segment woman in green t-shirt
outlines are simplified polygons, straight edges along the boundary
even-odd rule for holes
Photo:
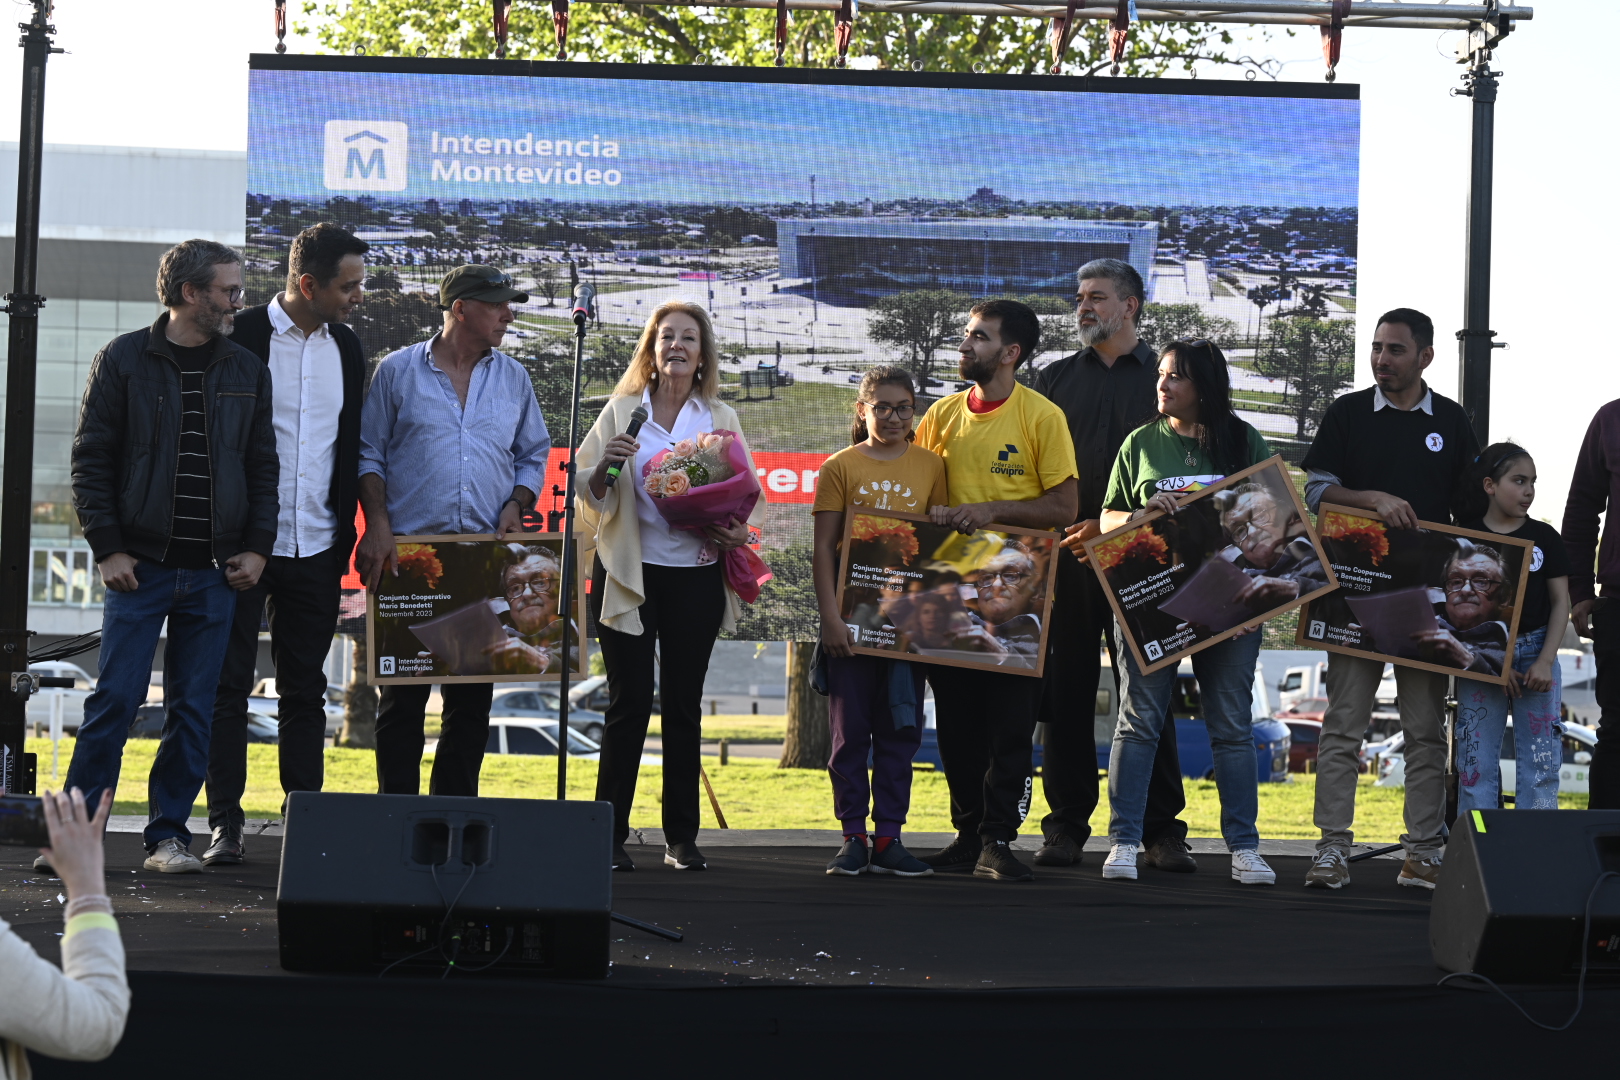
[[[1257,431],[1232,412],[1228,366],[1218,346],[1201,341],[1174,341],[1160,353],[1156,414],[1127,437],[1116,458],[1099,525],[1106,532],[1154,510],[1176,513],[1178,494],[1200,490],[1273,454]],[[1215,776],[1222,804],[1222,831],[1232,855],[1232,878],[1244,884],[1275,884],[1275,874],[1258,854],[1256,758],[1252,730],[1252,694],[1261,639],[1257,625],[1191,656],[1213,754]],[[1121,709],[1113,738],[1108,769],[1111,850],[1103,868],[1103,878],[1134,880],[1150,777],[1164,721],[1170,709],[1179,664],[1143,675],[1130,649],[1122,649]]]

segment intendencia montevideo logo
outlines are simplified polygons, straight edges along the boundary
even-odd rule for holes
[[[324,185],[328,190],[401,191],[406,188],[408,177],[408,126],[402,122],[334,120],[325,123]]]
[[[430,177],[432,181],[470,184],[619,186],[624,179],[618,168],[600,167],[621,156],[619,143],[594,134],[589,138],[565,137],[553,132],[551,138],[536,138],[534,132],[526,132],[520,137],[476,137],[472,135],[442,135],[434,130],[430,137],[432,157]],[[504,162],[491,162],[488,158],[506,158]]]

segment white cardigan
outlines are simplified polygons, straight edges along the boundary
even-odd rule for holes
[[[109,1056],[122,1037],[130,1002],[121,940],[112,915],[82,913],[69,922],[61,943],[62,969],[55,968],[0,919],[0,1078],[23,1080],[32,1075],[24,1048],[66,1060],[97,1061]]]
[[[640,403],[639,396],[619,395],[612,398],[586,436],[577,455],[577,491],[580,509],[582,564],[587,577],[594,572],[594,560],[600,559],[607,573],[600,621],[616,631],[639,636],[643,631],[638,609],[645,599],[639,522],[632,503],[623,501],[636,498],[634,487],[640,478],[624,477],[599,500],[592,495],[589,480],[607,442],[628,428],[631,414]],[[709,403],[715,427],[741,433],[741,425],[734,408],[716,400]],[[741,602],[728,583],[726,587],[727,604],[721,628],[732,632],[742,612]],[[760,525],[764,521],[765,499],[762,493],[749,518],[749,524]],[[754,468],[752,453],[742,441],[750,469]]]

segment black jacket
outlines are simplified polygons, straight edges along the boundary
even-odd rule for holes
[[[180,370],[164,333],[170,317],[165,313],[149,328],[115,337],[92,361],[72,451],[73,500],[86,538],[98,562],[117,551],[158,562],[165,558],[171,537],[181,415]],[[279,465],[276,453],[269,370],[244,349],[223,337],[215,340],[213,356],[204,374],[205,409],[212,482],[213,553],[217,564],[247,549],[269,557],[277,534]]]
[[[346,566],[356,542],[355,524],[357,507],[360,425],[365,367],[364,352],[360,340],[351,328],[341,323],[329,323],[328,327],[338,346],[341,361],[344,398],[340,412],[329,501],[338,522],[333,544]],[[232,339],[268,365],[273,328],[266,304],[243,310],[236,317]]]

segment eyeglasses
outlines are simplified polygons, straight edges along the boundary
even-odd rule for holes
[[[982,586],[999,579],[1006,587],[1017,587],[1029,574],[1023,571],[1005,570],[1007,571],[983,571],[978,578],[978,584]]]
[[[878,419],[887,419],[892,415],[902,420],[909,419],[914,415],[915,409],[913,405],[892,406],[885,404],[877,404],[863,400],[862,402]]]
[[[521,597],[525,591],[537,596],[544,595],[548,596],[554,594],[554,588],[550,579],[543,578],[536,581],[517,583],[507,586],[505,593],[508,600],[515,600]]]
[[[211,285],[211,289],[225,289],[229,300],[232,305],[240,304],[243,300],[245,296],[245,289],[242,287],[229,287],[221,285]]]
[[[1251,513],[1248,519],[1228,524],[1227,528],[1235,544],[1242,545],[1254,532],[1271,529],[1275,522],[1275,510],[1258,510]]]
[[[1479,595],[1488,597],[1504,582],[1500,579],[1483,576],[1465,577],[1447,577],[1445,584],[1445,591],[1449,594],[1457,594],[1470,590]]]

